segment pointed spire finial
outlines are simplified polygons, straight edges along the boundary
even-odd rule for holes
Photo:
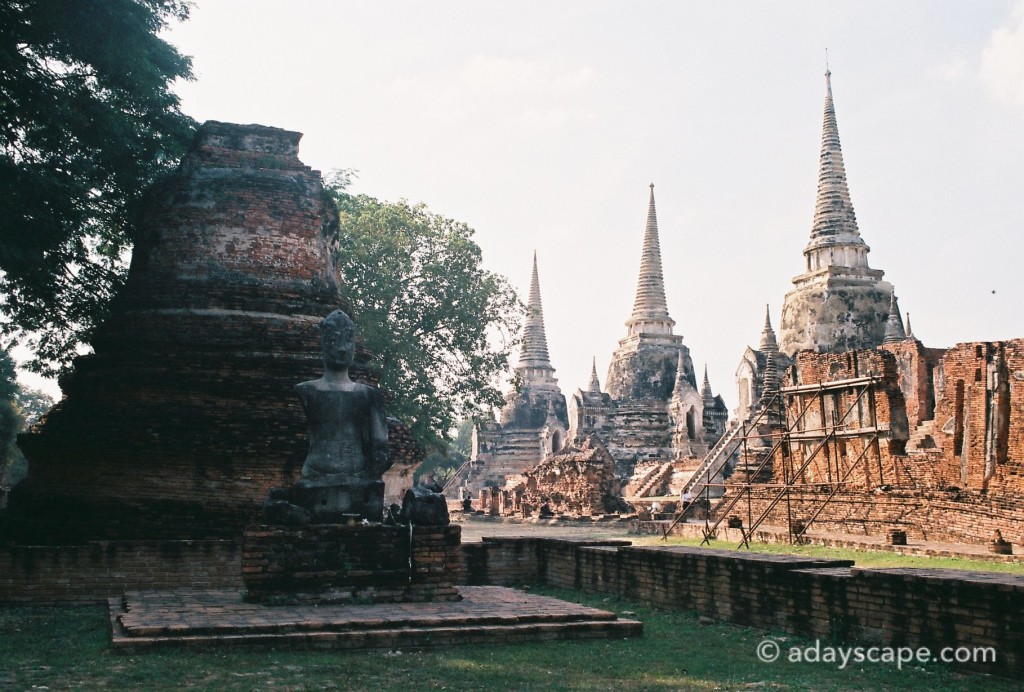
[[[538,368],[553,369],[550,364],[543,316],[536,251],[534,252],[531,279],[519,366],[523,368]]]
[[[671,333],[675,323],[668,314],[665,293],[654,193],[654,184],[650,183],[649,205],[641,258],[640,270],[633,310],[630,318],[626,323],[632,333],[636,331],[649,331],[653,333]]]
[[[770,306],[766,305],[765,323],[762,332],[758,350],[765,353],[772,352],[778,353],[779,348],[776,335],[772,327],[770,319]]]
[[[706,401],[712,400],[714,398],[710,383],[709,381],[707,365],[705,363],[704,373],[701,391],[702,398]]]
[[[898,301],[893,290],[890,296],[890,305],[888,318],[885,329],[883,343],[892,343],[902,341],[907,339],[898,305]]]
[[[677,369],[675,382],[673,390],[673,397],[678,398],[685,392],[687,388],[692,388],[685,370],[685,364],[683,351],[679,350],[677,357]]]
[[[907,339],[913,339],[915,338],[913,334],[911,324],[909,311],[906,316],[906,322],[905,331]]]
[[[587,391],[590,393],[600,393],[601,391],[600,384],[596,367],[596,356],[592,358],[592,371],[591,373]]]
[[[824,266],[843,261],[863,262],[863,255],[869,249],[860,237],[855,213],[850,197],[837,124],[831,85],[831,71],[825,72],[826,88],[817,194],[810,241],[803,252],[808,255],[823,248],[828,250],[816,266]],[[852,252],[832,253],[835,246],[854,247]],[[856,264],[843,266],[860,266]]]

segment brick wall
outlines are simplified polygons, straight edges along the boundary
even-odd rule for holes
[[[0,602],[55,603],[99,603],[128,590],[155,590],[187,587],[200,588],[242,588],[241,541],[212,540],[208,541],[182,541],[96,542],[75,546],[0,546]]]
[[[319,525],[300,527],[260,526],[245,531],[242,569],[247,590],[246,601],[266,603],[310,603],[447,601],[460,599],[454,586],[460,567],[460,525],[406,528],[406,526],[356,525]]]
[[[300,134],[272,128],[209,122],[199,128],[191,150],[178,170],[148,191],[141,208],[140,229],[126,283],[91,343],[95,352],[76,359],[74,371],[60,381],[66,397],[18,443],[29,460],[29,477],[13,490],[8,515],[16,529],[5,529],[0,515],[0,534],[56,543],[98,539],[206,538],[235,533],[252,521],[270,488],[294,483],[307,453],[306,423],[293,389],[295,384],[321,376],[319,320],[333,310],[347,305],[338,284],[333,245],[338,213],[324,195],[319,173],[302,164],[297,155]],[[399,469],[415,467],[424,456],[400,423],[390,420],[389,455]],[[352,378],[372,384],[376,382],[367,351],[359,347]]]
[[[1024,633],[1018,619],[1024,605],[1024,576],[972,573],[948,570],[896,569],[873,570],[853,568],[852,562],[679,547],[628,547],[619,542],[585,542],[524,538],[520,539],[486,539],[484,543],[463,546],[466,583],[523,584],[537,582],[557,587],[612,594],[660,607],[697,611],[710,617],[762,629],[775,629],[811,638],[831,639],[851,645],[929,647],[936,656],[943,647],[993,647],[997,653],[996,663],[961,664],[963,668],[1009,676],[1024,677]]]
[[[940,464],[947,469],[946,475],[954,479],[957,487],[1024,496],[1024,338],[1001,342],[983,342],[959,344],[945,353],[936,376],[935,438],[941,454]]]
[[[627,541],[581,541],[535,538],[487,538],[482,542],[461,545],[460,583],[502,585],[541,583],[556,587],[611,594],[660,607],[697,611],[714,618],[764,629],[774,629],[813,638],[830,638],[851,645],[927,646],[936,652],[942,647],[993,646],[999,656],[994,664],[963,665],[967,668],[1004,675],[1024,677],[1024,635],[1018,615],[1024,611],[1024,576],[921,569],[857,569],[848,561],[679,547],[631,547]],[[97,602],[127,590],[186,587],[242,589],[241,545],[232,541],[153,541],[145,542],[98,542],[82,546],[7,547],[0,549],[0,602]]]
[[[867,395],[855,404],[859,387],[787,394],[788,419],[794,422],[806,405],[808,411],[773,458],[773,481],[780,485],[789,479],[804,486],[790,493],[795,518],[809,518],[848,468],[853,470],[835,498],[824,507],[815,524],[828,528],[879,533],[890,527],[908,528],[910,535],[948,541],[985,543],[998,528],[1006,539],[1018,544],[1024,539],[1024,375],[1024,338],[999,342],[965,343],[944,351],[925,348],[913,339],[875,349],[832,354],[801,352],[787,374],[786,386],[826,383],[866,376],[877,378]],[[840,432],[819,450],[803,473],[796,473],[838,418]],[[775,492],[753,485],[755,517]],[[777,507],[768,521],[785,524],[786,513]],[[913,447],[904,447],[916,429],[919,435]],[[877,426],[877,444],[866,429]],[[864,419],[872,400],[874,415]],[[853,407],[846,420],[840,418]]]
[[[838,493],[825,507],[813,524],[813,528],[869,535],[884,535],[888,528],[904,529],[910,537],[926,540],[966,543],[988,543],[996,529],[1000,530],[1004,539],[1019,546],[1024,543],[1024,498],[965,491],[927,491],[893,490],[882,492],[851,490]],[[793,519],[808,519],[822,504],[825,495],[804,489],[794,489],[789,492],[790,513]],[[752,516],[756,519],[767,507],[769,501],[781,490],[758,488],[755,484],[751,489]],[[787,526],[787,507],[784,499],[770,513],[765,523]],[[738,506],[745,522],[747,501],[743,498]]]

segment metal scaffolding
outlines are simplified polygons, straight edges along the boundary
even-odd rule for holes
[[[711,453],[699,467],[697,475],[705,476],[698,482],[690,481],[686,487],[700,486],[709,510],[705,517],[702,545],[708,543],[716,534],[718,528],[745,499],[747,517],[741,528],[743,538],[737,547],[749,547],[750,536],[784,502],[790,543],[802,541],[806,531],[840,490],[849,485],[854,472],[860,468],[868,478],[877,467],[877,485],[885,484],[879,444],[880,438],[889,428],[879,428],[876,411],[875,388],[878,378],[869,376],[782,388],[766,398],[756,416],[738,426],[729,441],[746,465],[743,482],[712,483]],[[823,498],[812,502],[809,514],[796,520],[793,515],[792,494],[794,490],[813,490]],[[814,460],[824,458],[824,478],[807,479],[807,472]],[[710,520],[711,488],[722,488],[725,494],[715,510],[716,520]],[[768,491],[769,497],[761,512],[755,517],[753,507],[754,491]],[[852,439],[861,441],[861,450],[851,462],[846,452],[846,442]],[[686,514],[687,504],[663,533],[664,538]],[[816,420],[808,426],[808,413],[817,410]],[[772,482],[757,482],[766,473],[772,475]],[[714,452],[723,453],[717,444]],[[782,464],[779,470],[773,466],[778,462]]]

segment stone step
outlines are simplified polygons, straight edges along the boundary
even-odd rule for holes
[[[460,587],[462,602],[409,603],[333,606],[269,606],[242,602],[239,591],[210,591],[134,592],[108,601],[114,651],[121,653],[163,648],[208,648],[373,649],[424,648],[464,644],[634,637],[642,635],[642,622],[618,619],[614,613],[502,587]]]
[[[924,453],[929,450],[936,450],[935,441],[931,437],[935,429],[935,420],[930,420],[921,422],[910,435],[906,444],[906,449],[909,454]]]
[[[634,497],[644,497],[650,494],[653,489],[660,484],[664,483],[673,471],[673,467],[671,463],[665,463],[658,467],[651,476],[647,479],[636,493]]]

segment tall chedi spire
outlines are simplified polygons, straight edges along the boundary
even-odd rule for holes
[[[882,280],[884,272],[869,267],[867,255],[870,249],[861,237],[850,194],[838,128],[830,72],[826,66],[825,79],[826,89],[816,198],[810,238],[804,249],[804,273],[793,278],[794,289],[787,294],[783,305],[779,343],[780,352],[792,358],[798,350],[808,349],[820,352],[839,352],[862,348],[873,348],[883,343],[891,285]]]
[[[666,401],[671,398],[677,376],[681,375],[695,391],[696,383],[692,362],[682,337],[673,333],[675,322],[668,314],[653,185],[651,183],[639,275],[632,314],[625,324],[629,331],[612,356],[605,382],[605,391],[615,400],[629,400]]]
[[[520,367],[545,367],[550,368],[549,356],[544,323],[537,262],[537,255],[535,250],[533,257],[532,272],[520,359],[519,363]]]
[[[524,384],[531,385],[555,382],[553,378],[554,369],[550,362],[543,315],[536,250],[533,257],[532,272],[519,363],[515,370],[522,376]]]
[[[649,204],[641,258],[640,269],[632,314],[626,324],[631,334],[647,333],[656,334],[671,334],[675,323],[668,314],[665,292],[654,193],[653,182],[650,186]]]
[[[601,393],[601,388],[596,367],[596,357],[593,357],[592,362],[592,370],[587,390],[590,393]]]
[[[817,269],[833,265],[853,267],[867,266],[866,255],[868,248],[860,236],[856,217],[850,197],[840,141],[831,87],[831,71],[826,71],[826,93],[816,202],[810,240],[804,251],[808,261],[808,269]]]
[[[889,315],[885,330],[884,343],[895,343],[905,340],[907,337],[898,305],[898,301],[894,293],[891,293]]]
[[[766,305],[765,322],[762,332],[759,344],[759,350],[763,353],[773,352],[777,354],[780,350],[777,342],[776,335],[772,327],[770,319],[770,306]]]
[[[458,479],[472,495],[488,485],[502,486],[508,476],[538,463],[542,456],[561,449],[565,442],[568,425],[567,402],[559,387],[550,362],[542,306],[537,255],[534,251],[526,314],[524,321],[519,361],[515,369],[519,382],[505,397],[505,402],[496,421],[483,421],[475,427],[472,459],[474,471],[470,474],[466,469]]]

